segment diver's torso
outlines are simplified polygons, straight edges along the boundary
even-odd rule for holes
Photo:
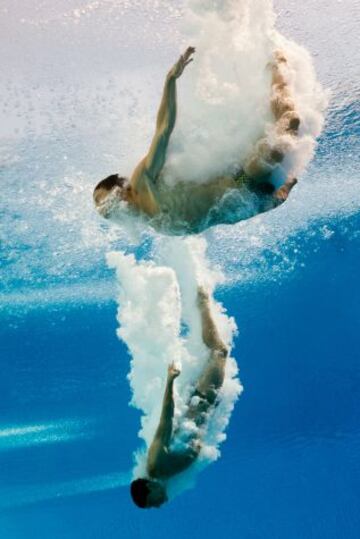
[[[206,218],[211,210],[223,196],[225,191],[224,188],[190,182],[181,181],[172,186],[167,185],[160,177],[156,189],[156,196],[160,211],[161,219],[165,225],[167,221],[170,226],[181,227],[186,226],[191,230],[197,228]]]
[[[170,234],[187,234],[198,233],[215,224],[231,224],[250,217],[258,213],[257,206],[258,201],[256,195],[250,192],[242,178],[238,179],[232,176],[226,176],[201,184],[190,182],[180,181],[173,186],[169,186],[165,182],[164,177],[160,175],[151,188],[159,210],[150,217],[150,223],[154,228]]]

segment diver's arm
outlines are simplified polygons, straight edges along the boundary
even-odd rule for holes
[[[161,103],[158,111],[156,123],[156,132],[164,132],[170,135],[174,127],[176,119],[177,106],[176,91],[176,78],[172,72],[174,70],[170,70],[166,77],[163,92]]]
[[[149,151],[145,159],[145,168],[148,175],[152,181],[156,181],[157,178],[165,163],[166,158],[166,154],[171,133],[174,127],[176,119],[176,79],[168,74],[166,79],[162,102],[159,110],[156,131],[151,143]]]
[[[180,370],[175,367],[174,363],[171,363],[168,368],[168,374],[167,378],[165,391],[163,399],[162,410],[158,428],[157,429],[154,439],[160,440],[163,446],[167,447],[170,442],[172,431],[172,427],[174,412],[174,407],[173,386],[175,378],[180,375]]]
[[[166,454],[171,438],[173,425],[174,407],[173,386],[175,378],[180,374],[180,372],[173,363],[169,365],[165,391],[163,399],[162,410],[158,427],[148,452],[147,463],[147,467],[151,475],[156,476],[163,465],[164,454]]]
[[[196,49],[189,47],[172,68],[167,75],[164,88],[161,102],[157,117],[156,130],[148,153],[145,159],[145,168],[150,178],[155,181],[165,163],[167,149],[170,137],[176,122],[177,101],[176,96],[176,79],[180,77],[186,67],[192,60],[191,56]]]
[[[165,478],[170,477],[187,469],[197,458],[201,449],[201,443],[199,439],[195,437],[184,451],[170,451],[169,446],[172,436],[174,408],[173,387],[174,379],[181,373],[172,363],[168,369],[168,375],[164,397],[161,416],[158,428],[155,434],[154,439],[149,449],[147,460],[147,471],[151,477],[160,478]]]

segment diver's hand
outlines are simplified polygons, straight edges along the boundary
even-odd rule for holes
[[[175,366],[175,362],[172,362],[168,367],[168,381],[172,381],[180,375],[180,369]]]
[[[195,53],[195,48],[190,46],[186,50],[184,54],[180,56],[179,60],[176,63],[172,68],[169,73],[169,77],[179,78],[182,74],[186,66],[194,60],[190,57]]]

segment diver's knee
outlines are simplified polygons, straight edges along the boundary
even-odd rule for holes
[[[291,131],[295,131],[297,132],[300,126],[300,118],[297,116],[293,116],[290,120],[288,130]]]
[[[271,164],[277,164],[282,162],[285,156],[283,151],[282,151],[278,148],[273,148],[270,153],[270,160]]]
[[[294,102],[287,96],[276,93],[274,97],[271,99],[270,104],[271,110],[276,120],[278,120],[285,114],[294,110],[295,106]]]
[[[300,118],[298,114],[295,110],[291,110],[284,113],[281,117],[278,122],[278,128],[281,133],[288,132],[292,134],[296,135],[299,129],[301,122]]]

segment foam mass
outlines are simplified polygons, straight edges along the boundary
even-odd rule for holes
[[[131,356],[129,379],[132,391],[131,404],[142,411],[141,428],[139,434],[146,446],[136,454],[134,476],[143,476],[146,472],[146,451],[150,445],[159,421],[168,363],[175,361],[181,369],[181,374],[175,385],[175,425],[180,427],[179,437],[173,441],[175,446],[181,444],[181,435],[195,431],[195,424],[183,421],[189,397],[208,358],[209,352],[202,341],[200,317],[196,302],[197,283],[201,282],[211,292],[222,277],[220,273],[214,272],[209,268],[205,255],[206,244],[204,240],[191,238],[184,241],[179,239],[165,241],[159,250],[158,265],[151,261],[137,261],[133,255],[126,255],[120,252],[110,252],[107,257],[109,266],[115,269],[118,281],[118,335],[127,345]],[[237,375],[238,370],[235,360],[230,357],[227,361],[225,381],[220,393],[220,403],[209,415],[208,425],[201,435],[203,446],[198,463],[180,479],[176,478],[170,482],[177,487],[178,482],[188,485],[195,471],[219,456],[219,445],[225,438],[224,432],[235,402],[242,388]],[[222,305],[212,300],[211,309],[222,339],[230,348],[236,328],[235,320],[227,315]],[[181,331],[186,325],[186,335]]]
[[[323,115],[326,104],[326,94],[317,80],[311,57],[305,49],[282,35],[275,28],[275,14],[270,0],[230,0],[223,2],[209,2],[197,0],[188,0],[182,22],[182,31],[184,42],[195,45],[197,50],[194,62],[186,71],[179,83],[179,112],[177,124],[170,142],[166,172],[167,183],[173,183],[180,179],[205,182],[210,178],[238,170],[252,151],[256,142],[265,136],[271,141],[275,138],[274,121],[270,108],[271,75],[269,67],[275,50],[282,49],[288,59],[287,82],[301,120],[300,134],[296,139],[289,137],[284,142],[289,147],[286,160],[282,165],[282,177],[291,174],[298,175],[303,172],[313,155],[317,137],[320,133],[323,125]]]

